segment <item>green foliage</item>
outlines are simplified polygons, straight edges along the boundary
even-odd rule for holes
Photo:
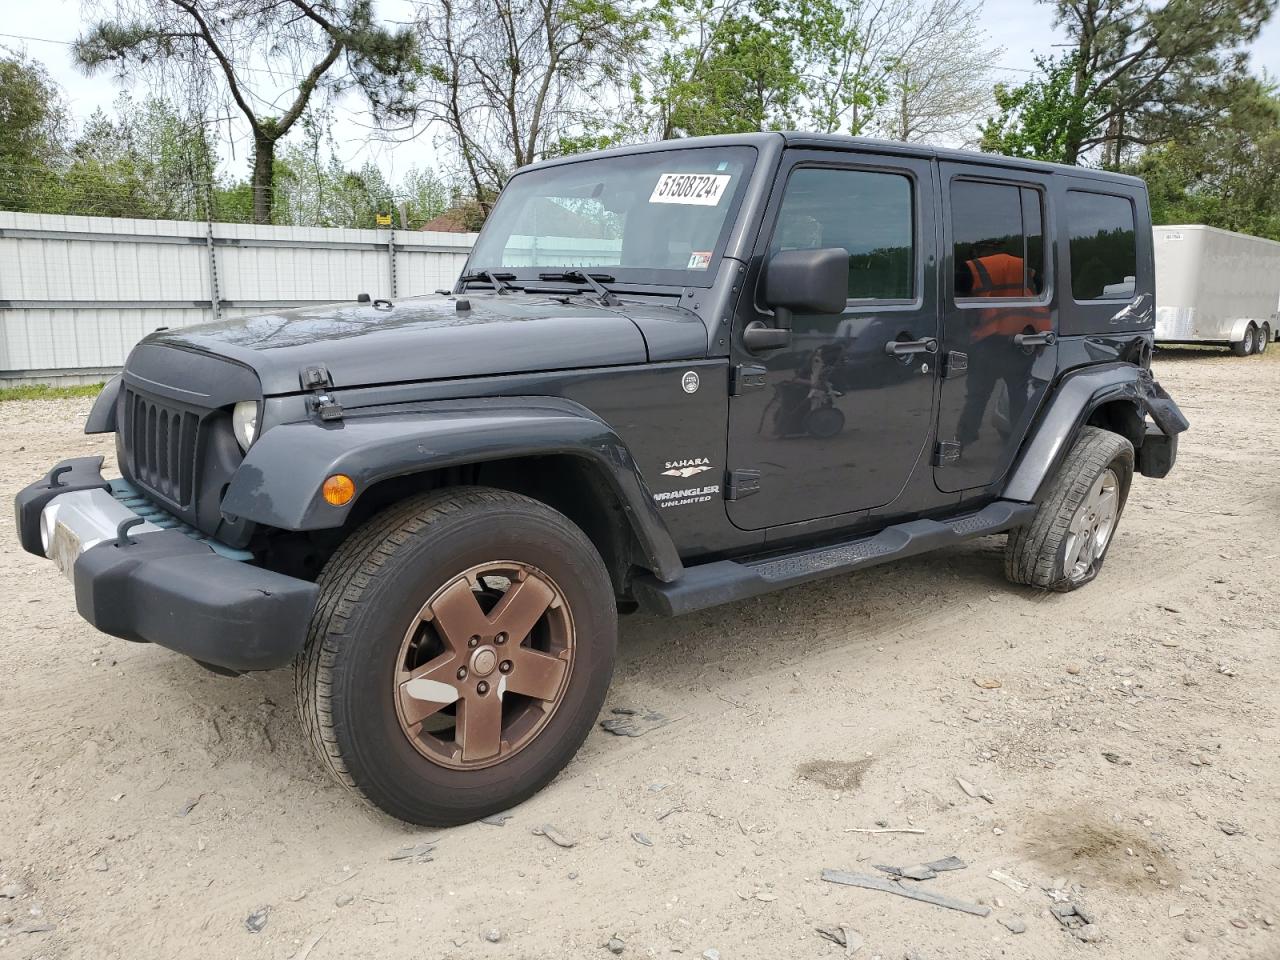
[[[812,110],[820,127],[839,114],[852,96],[862,96],[843,88],[819,104],[818,87],[832,75],[838,47],[850,41],[851,31],[834,0],[748,0],[718,4],[708,0],[660,0],[655,13],[675,43],[655,58],[650,93],[640,101],[655,110],[662,137],[739,133],[797,126]]]
[[[862,135],[866,132],[876,111],[888,101],[890,93],[889,76],[897,59],[896,48],[869,49],[872,39],[859,19],[862,4],[837,0],[798,0],[788,24],[794,32],[800,64],[801,95],[807,105],[806,120],[811,127],[822,132]],[[886,3],[884,10],[891,19],[898,19],[902,29],[909,30],[909,13]]]
[[[29,195],[42,196],[50,189],[54,178],[49,168],[64,147],[67,125],[67,110],[59,91],[41,65],[20,56],[0,58],[0,208],[21,209]]]
[[[0,402],[28,400],[60,399],[97,396],[103,387],[103,382],[85,385],[67,386],[53,386],[45,384],[37,384],[6,388],[0,388]]]
[[[448,184],[435,172],[414,167],[405,174],[396,193],[398,202],[407,204],[409,224],[412,228],[435,218],[455,204],[457,191]]]
[[[1231,84],[1220,119],[1208,128],[1190,131],[1188,136],[1150,149],[1126,168],[1147,180],[1154,223],[1199,223],[1280,240],[1280,97],[1275,86],[1249,77]]]
[[[1275,8],[1274,0],[1039,0],[1055,9],[1057,22],[1069,35],[1072,52],[1065,57],[1038,60],[1038,73],[1021,86],[997,90],[998,115],[984,127],[984,147],[1075,164],[1095,150],[1103,166],[1119,168],[1127,151],[1178,139],[1190,129],[1206,126],[1216,120],[1224,88],[1242,76],[1246,62],[1243,47],[1254,39]]]
[[[635,0],[428,0],[419,7],[416,23],[422,40],[423,79],[417,115],[445,133],[472,196],[486,208],[516,168],[593,143],[618,143],[626,126],[624,110],[615,110],[612,102],[625,97],[650,38],[656,14]]]
[[[21,166],[29,166],[48,162],[61,148],[67,121],[67,112],[57,88],[42,65],[19,55],[0,59],[0,162]]]
[[[1055,162],[1071,162],[1071,150],[1093,126],[1096,116],[1103,110],[1103,103],[1093,98],[1089,89],[1077,94],[1074,90],[1079,54],[1072,53],[1059,57],[1036,57],[1038,74],[1016,87],[997,83],[994,93],[998,115],[987,120],[981,127],[981,148],[988,152]]]
[[[63,174],[64,212],[111,216],[134,216],[171,219],[189,219],[205,217],[210,200],[206,186],[212,180],[216,158],[200,123],[183,118],[171,102],[155,96],[138,103],[126,92],[116,100],[113,118],[98,110],[89,119],[70,151],[70,165]]]
[[[184,116],[171,101],[154,96],[138,101],[127,93],[119,95],[111,112],[96,110],[73,135],[60,92],[35,63],[13,59],[0,61],[0,108],[9,122],[0,131],[0,209],[59,214],[164,219],[250,222],[255,219],[253,183],[216,175],[217,158],[201,120]],[[333,119],[328,113],[303,117],[301,142],[287,146],[273,165],[274,190],[268,218],[278,224],[375,228],[377,213],[394,213],[404,203],[411,227],[427,221],[465,198],[433,172],[411,169],[398,187],[391,184],[374,164],[348,171],[338,160],[327,130]]]
[[[799,75],[797,42],[786,32],[787,0],[755,0],[740,13],[725,13],[718,18],[704,46],[686,46],[666,54],[660,68],[664,87],[654,96],[666,118],[667,135],[691,136],[756,131],[787,125],[796,110],[802,89]],[[683,0],[674,0],[669,9],[676,11]],[[688,12],[698,2],[693,0],[684,6]]]
[[[269,223],[272,217],[276,145],[310,109],[351,88],[363,90],[378,117],[407,115],[421,67],[412,30],[406,27],[389,29],[377,24],[371,0],[293,0],[292,4],[272,0],[114,0],[114,14],[92,23],[72,47],[76,60],[89,74],[110,67],[120,72],[131,71],[164,88],[176,86],[201,100],[190,105],[201,112],[208,106],[203,98],[211,86],[220,88],[245,119],[253,136],[252,196],[254,222]],[[279,84],[282,77],[296,77],[295,86],[283,93],[274,89],[254,90],[253,74],[269,74],[268,89]]]

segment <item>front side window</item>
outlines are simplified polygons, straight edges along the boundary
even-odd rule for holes
[[[684,149],[628,155],[558,165],[519,174],[509,182],[484,227],[469,260],[469,270],[523,269],[527,273],[596,267],[625,281],[697,284],[713,272],[756,155],[750,147]]]
[[[1137,264],[1135,219],[1131,201],[1123,197],[1071,190],[1067,192],[1066,215],[1069,237],[1072,294],[1076,301],[1116,299],[1131,299],[1135,291]]]
[[[1021,299],[1038,297],[1044,288],[1044,243],[1040,193],[1036,190],[1015,185],[956,180],[951,186],[951,213],[956,299]]]
[[[884,172],[821,168],[798,168],[789,177],[769,253],[786,250],[843,247],[850,253],[848,295],[850,300],[910,300],[914,294],[914,224],[912,182],[908,176]]]

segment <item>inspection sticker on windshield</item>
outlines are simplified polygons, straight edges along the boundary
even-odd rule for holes
[[[650,203],[667,203],[714,206],[719,202],[732,178],[731,174],[693,174],[667,173],[661,175],[650,197]]]

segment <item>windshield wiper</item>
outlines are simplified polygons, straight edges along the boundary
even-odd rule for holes
[[[482,281],[490,283],[498,295],[504,295],[512,292],[515,288],[505,281],[516,279],[515,273],[499,273],[489,270],[480,270],[464,274],[458,279],[464,283]]]
[[[592,275],[582,271],[570,270],[558,273],[539,273],[539,279],[546,281],[567,281],[573,283],[584,284],[597,294],[600,304],[607,307],[620,306],[622,302],[599,281],[614,282],[614,277],[607,274],[600,274]]]

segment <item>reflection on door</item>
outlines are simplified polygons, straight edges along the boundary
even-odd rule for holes
[[[1053,311],[1043,297],[1047,277],[1041,190],[1033,186],[953,179],[949,191],[952,283],[943,327],[946,373],[942,388],[935,480],[939,488],[948,492],[985,486],[1005,473],[1054,373],[1056,354]]]
[[[757,356],[743,351],[735,339],[735,362],[765,369],[763,388],[741,392],[730,403],[729,468],[760,471],[760,494],[728,502],[729,517],[737,526],[752,529],[868,509],[893,501],[905,484],[932,427],[934,374],[931,355],[890,356],[885,343],[937,336],[937,314],[932,292],[923,283],[917,235],[933,236],[928,162],[906,159],[875,169],[807,165],[802,158],[780,175],[787,181],[772,229],[760,252],[763,260],[783,250],[841,247],[849,252],[849,304],[841,315],[794,315],[790,343],[783,349]],[[738,324],[769,317],[749,309],[737,317]]]

